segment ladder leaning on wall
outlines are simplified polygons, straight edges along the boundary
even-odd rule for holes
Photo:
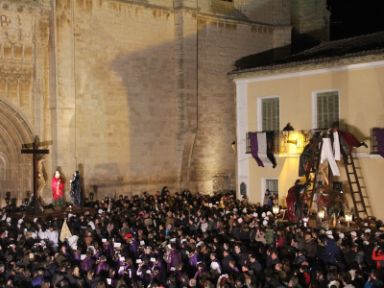
[[[312,153],[311,158],[309,163],[310,167],[305,174],[306,183],[306,187],[305,192],[307,195],[309,199],[309,210],[311,210],[315,193],[316,193],[318,186],[318,170],[320,163],[322,144],[322,137],[319,135],[314,135],[312,139],[313,143],[311,144],[312,146]]]
[[[354,208],[355,217],[361,218],[370,216],[368,210],[366,188],[364,184],[360,166],[349,149],[347,152],[341,145],[341,150],[349,188]],[[306,186],[305,192],[309,201],[308,206],[311,211],[314,197],[319,187],[319,169],[322,146],[322,140],[323,136],[318,133],[313,136],[312,141],[312,151],[309,163],[310,168],[305,172]]]
[[[367,198],[365,185],[362,184],[362,180],[363,180],[361,172],[361,168],[358,163],[353,156],[351,151],[345,151],[345,149],[342,149],[344,164],[349,186],[349,189],[353,203],[354,207],[354,212],[356,217],[361,218],[370,216],[368,212],[366,200]]]

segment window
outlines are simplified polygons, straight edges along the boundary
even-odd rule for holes
[[[269,98],[265,98],[261,99],[261,130],[264,131],[279,131],[279,98],[277,97],[273,97]]]
[[[326,129],[331,127],[334,122],[339,120],[339,96],[337,91],[330,91],[326,92],[316,93],[315,105],[316,105],[315,111],[316,115],[314,128]]]
[[[264,203],[262,204],[272,207],[274,203],[275,204],[276,204],[278,200],[278,180],[276,179],[265,179],[264,188],[265,186],[264,195],[264,200],[263,198]]]

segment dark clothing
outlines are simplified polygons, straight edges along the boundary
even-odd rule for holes
[[[314,152],[314,148],[315,148],[312,142],[311,142],[305,146],[300,156],[299,167],[299,176],[303,176],[307,174],[310,170],[312,168],[311,166],[311,162],[312,156]]]
[[[320,259],[321,259],[324,264],[332,265],[336,265],[338,256],[339,256],[339,249],[335,241],[336,240],[330,239],[329,238],[325,240],[326,242],[325,246],[320,249],[319,254]]]
[[[79,171],[76,171],[71,181],[71,189],[70,194],[72,198],[72,200],[75,206],[80,207],[81,207],[83,203],[82,199],[80,183],[80,176]]]
[[[267,156],[268,158],[271,162],[273,166],[274,169],[277,165],[275,157],[273,151],[274,153],[274,138],[275,132],[273,131],[268,131],[266,132],[267,144]]]
[[[340,141],[341,147],[344,153],[347,154],[351,153],[353,148],[356,147],[356,148],[361,146],[365,145],[365,143],[358,140],[353,134],[346,131],[342,131],[338,130]]]

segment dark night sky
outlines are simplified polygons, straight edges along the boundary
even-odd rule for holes
[[[384,0],[327,0],[328,8],[331,14],[330,36],[330,40],[334,40],[372,33],[380,31],[384,31]],[[307,35],[292,34],[292,45],[273,49],[256,54],[247,56],[240,59],[235,63],[236,69],[245,69],[259,66],[268,65],[280,60],[290,54],[295,54],[319,44],[319,40]]]
[[[354,36],[384,30],[384,0],[328,0],[328,6],[331,13],[331,21],[330,36],[332,40]]]

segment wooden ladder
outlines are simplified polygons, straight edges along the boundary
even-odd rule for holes
[[[310,164],[311,167],[309,171],[305,174],[306,180],[306,193],[309,193],[310,196],[309,211],[312,207],[314,197],[318,184],[318,173],[320,162],[322,145],[323,145],[322,141],[322,137],[319,137],[314,139],[315,143],[313,143],[314,150],[313,150],[311,159]]]
[[[367,206],[365,202],[365,197],[362,191],[366,187],[361,185],[360,180],[363,176],[359,176],[357,171],[360,170],[360,167],[357,167],[351,152],[347,152],[343,151],[344,164],[348,181],[350,191],[354,207],[356,217],[361,218],[361,216],[369,217],[368,212]]]

